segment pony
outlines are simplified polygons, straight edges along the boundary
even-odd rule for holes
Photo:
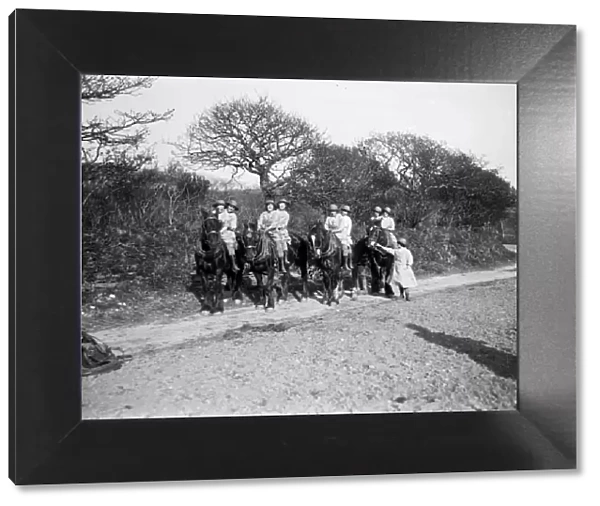
[[[310,228],[309,235],[309,241],[311,261],[316,268],[321,272],[323,279],[324,293],[323,302],[330,306],[332,302],[339,304],[339,300],[343,293],[341,273],[342,259],[342,245],[338,238],[330,231],[326,230],[322,222],[319,222]]]
[[[393,255],[388,254],[375,248],[375,244],[379,244],[386,247],[391,247],[392,245],[389,235],[382,229],[376,225],[368,228],[366,237],[357,241],[353,249],[353,263],[352,278],[353,282],[352,297],[356,298],[360,288],[366,289],[366,278],[365,267],[370,268],[371,274],[371,294],[377,294],[384,290],[387,295],[391,294],[392,290],[386,282],[393,268],[394,259]],[[359,272],[361,275],[361,282],[359,286]]]
[[[245,253],[244,261],[247,269],[255,275],[259,292],[259,304],[263,306],[266,310],[272,310],[275,308],[276,296],[276,288],[275,283],[278,273],[278,257],[277,248],[274,240],[266,233],[258,231],[257,227],[255,223],[245,223],[242,234],[242,241]],[[283,297],[287,299],[287,277],[284,272],[282,286]]]
[[[201,235],[194,255],[196,267],[196,271],[192,278],[192,290],[201,302],[201,314],[224,313],[223,286],[223,275],[227,275],[227,283],[232,293],[232,300],[237,301],[243,298],[241,290],[243,275],[243,245],[239,240],[235,258],[230,257],[226,246],[220,235],[221,223],[215,216],[208,216],[203,221]],[[238,267],[237,272],[234,268],[234,263]]]
[[[291,242],[288,246],[288,258],[290,265],[286,265],[286,269],[289,275],[289,269],[291,265],[299,269],[302,283],[301,301],[308,299],[308,274],[309,252],[309,242],[300,235],[290,231]]]

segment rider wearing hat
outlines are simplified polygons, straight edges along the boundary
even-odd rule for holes
[[[238,268],[235,262],[235,251],[237,244],[236,236],[237,222],[237,216],[235,213],[239,210],[236,200],[229,200],[226,204],[226,209],[223,224],[221,231],[221,236],[227,247],[229,253],[232,259],[233,270],[236,272]]]
[[[220,199],[220,200],[215,201],[213,205],[213,215],[215,215],[222,223],[226,221],[226,214],[227,214],[225,201]]]
[[[324,224],[325,229],[334,232],[334,233],[339,232],[340,228],[340,218],[338,206],[332,203],[328,208],[329,215],[327,217]]]
[[[277,247],[279,262],[279,268],[282,273],[284,271],[288,262],[288,244],[292,241],[288,232],[289,214],[286,209],[289,204],[288,200],[282,197],[277,200],[277,205],[278,209],[274,211],[275,217],[275,232],[274,236]]]
[[[257,227],[259,231],[267,232],[271,233],[274,229],[274,226],[276,215],[274,212],[275,206],[275,202],[271,199],[267,199],[265,202],[265,211],[261,213],[258,220]]]
[[[351,241],[351,231],[352,223],[348,213],[350,209],[347,205],[341,206],[341,215],[337,205],[331,204],[328,209],[329,213],[324,225],[326,230],[333,232],[340,241],[342,245],[343,265],[343,269],[351,269],[350,261]]]
[[[382,218],[382,208],[379,206],[375,206],[373,209],[373,215],[370,219],[372,223],[372,225],[378,225]]]
[[[339,224],[340,232],[337,234],[343,248],[343,260],[344,268],[351,270],[352,268],[352,238],[351,234],[352,228],[352,221],[349,215],[350,209],[349,205],[343,205],[340,209],[341,214],[339,218]]]
[[[394,220],[391,216],[391,208],[386,206],[383,210],[383,213],[379,227],[380,226],[383,230],[388,232],[388,237],[389,237],[394,248],[397,247],[397,240],[393,232],[395,231],[395,224]]]

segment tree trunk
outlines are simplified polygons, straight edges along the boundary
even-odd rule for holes
[[[260,177],[260,188],[265,198],[274,198],[272,185],[269,179],[269,169],[265,168],[261,173],[259,177]]]

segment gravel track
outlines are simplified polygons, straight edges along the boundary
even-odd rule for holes
[[[517,385],[516,334],[516,271],[507,267],[500,270],[435,278],[423,282],[410,303],[365,296],[356,301],[345,298],[339,307],[328,308],[313,300],[304,303],[290,302],[269,313],[248,308],[237,309],[219,317],[194,317],[166,325],[146,325],[109,330],[95,334],[111,346],[121,346],[135,358],[117,371],[83,378],[83,418],[106,418],[370,412],[515,409]]]

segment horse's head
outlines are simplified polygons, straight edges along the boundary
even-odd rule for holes
[[[373,224],[367,231],[367,243],[370,248],[376,245],[374,244],[380,243],[382,234],[383,234],[383,230],[379,227]]]
[[[324,249],[326,249],[328,245],[328,233],[321,221],[319,221],[309,229],[309,247],[312,254],[316,257],[320,257]]]
[[[252,262],[257,255],[261,236],[258,230],[256,223],[245,223],[242,234],[242,242],[246,252],[246,261]]]
[[[205,218],[203,225],[203,240],[207,242],[210,248],[216,247],[219,243],[221,238],[220,236],[221,224],[217,217],[213,216]]]

